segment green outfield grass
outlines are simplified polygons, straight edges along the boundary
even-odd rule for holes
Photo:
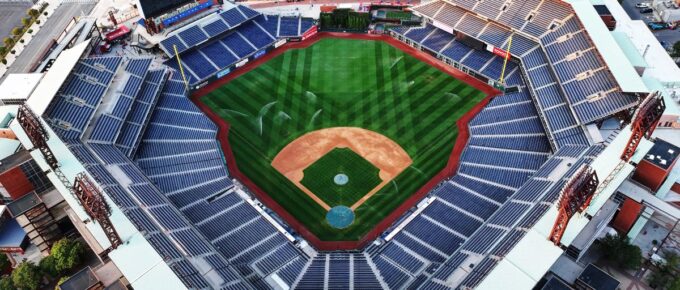
[[[201,100],[231,125],[229,139],[239,169],[320,239],[329,241],[358,240],[435,175],[445,167],[458,133],[454,122],[485,97],[483,93],[388,44],[378,41],[325,38],[306,49],[289,50],[212,92]],[[284,146],[309,131],[338,126],[359,127],[382,134],[398,143],[411,157],[414,163],[355,211],[356,219],[350,227],[342,230],[330,228],[325,219],[326,211],[271,166],[271,161]]]
[[[350,207],[357,201],[364,196],[382,182],[379,173],[380,170],[368,161],[348,148],[337,148],[332,150],[305,169],[303,170],[304,174],[301,184],[311,191],[331,207],[342,205]],[[348,178],[348,182],[342,186],[335,183],[334,177],[339,174],[345,174]]]

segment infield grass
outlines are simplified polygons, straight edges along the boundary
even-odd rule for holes
[[[333,207],[339,205],[350,207],[369,192],[382,182],[379,176],[379,169],[349,148],[335,148],[323,156],[304,170],[304,176],[300,183],[303,185],[330,206]],[[344,174],[348,177],[348,181],[345,185],[336,184],[333,178],[338,174]]]
[[[289,50],[201,98],[213,111],[230,124],[229,139],[239,169],[320,239],[328,241],[358,240],[446,166],[457,136],[456,121],[485,97],[484,93],[386,43],[378,41],[325,38],[307,48]],[[411,157],[413,164],[358,208],[355,212],[356,218],[352,226],[341,230],[330,228],[325,219],[326,211],[270,165],[272,160],[283,147],[305,133],[319,129],[339,126],[360,127],[382,134],[398,143]]]

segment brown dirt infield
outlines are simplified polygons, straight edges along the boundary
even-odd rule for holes
[[[397,143],[383,135],[366,129],[354,127],[333,127],[314,131],[304,134],[287,145],[276,155],[271,164],[275,168],[320,205],[328,211],[331,207],[300,183],[304,176],[303,170],[335,148],[349,148],[378,168],[382,182],[351,206],[352,211],[356,209],[380,189],[413,163],[407,152]]]

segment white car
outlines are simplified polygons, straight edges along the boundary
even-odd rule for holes
[[[634,5],[636,6],[634,7],[639,8],[647,8],[651,7],[650,3],[638,3]]]

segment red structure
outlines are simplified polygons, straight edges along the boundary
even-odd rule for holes
[[[558,205],[559,213],[549,237],[555,245],[559,246],[563,235],[570,219],[576,212],[582,212],[587,208],[591,201],[599,183],[597,175],[595,171],[587,165],[583,165],[566,184],[561,193]]]
[[[18,121],[28,136],[35,148],[41,151],[47,163],[62,183],[79,202],[86,212],[92,219],[100,224],[112,246],[101,254],[106,255],[112,250],[116,248],[122,243],[120,238],[109,218],[110,214],[110,209],[100,192],[96,189],[85,175],[81,173],[76,177],[75,184],[72,185],[70,181],[61,171],[59,167],[58,161],[48,146],[49,135],[36,115],[31,110],[28,106],[22,105],[19,109],[17,116]]]
[[[633,155],[643,137],[649,139],[656,127],[666,107],[662,96],[657,91],[647,96],[639,106],[637,111],[633,117],[633,122],[631,126],[632,133],[627,145],[622,154],[621,159],[627,162]]]
[[[19,166],[17,166],[0,173],[0,185],[2,185],[8,193],[12,200],[16,200],[22,197],[35,189],[33,185]]]
[[[84,173],[80,173],[76,177],[73,187],[73,191],[77,197],[87,214],[95,221],[100,224],[111,244],[112,245],[101,254],[106,255],[112,250],[117,248],[122,242],[120,237],[109,219],[110,213],[110,209],[101,192],[95,187]]]
[[[58,162],[54,155],[51,151],[47,144],[49,136],[39,119],[26,104],[20,106],[17,115],[17,120],[28,136],[31,142],[34,146],[34,148],[39,149],[43,155],[48,165],[53,169],[58,168]]]
[[[623,233],[627,233],[634,224],[643,208],[642,204],[641,204],[630,198],[626,198],[623,203],[618,213],[614,219],[612,223],[612,227],[619,231]]]

